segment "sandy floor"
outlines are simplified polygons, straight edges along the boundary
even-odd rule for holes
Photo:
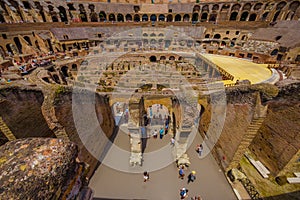
[[[94,198],[113,199],[138,199],[161,200],[173,200],[180,199],[179,192],[180,188],[185,187],[190,190],[188,199],[196,195],[200,195],[205,200],[232,200],[236,198],[232,190],[223,174],[210,154],[204,158],[200,158],[195,151],[195,146],[202,141],[198,133],[188,152],[189,157],[192,164],[186,170],[186,176],[194,169],[197,173],[195,182],[187,184],[187,177],[183,180],[178,178],[178,170],[174,162],[156,170],[151,167],[159,162],[163,163],[172,159],[172,147],[170,144],[171,135],[166,135],[162,140],[158,138],[156,139],[152,138],[148,139],[145,154],[143,166],[129,166],[129,157],[124,156],[119,157],[112,153],[108,153],[109,159],[120,165],[127,165],[128,171],[132,169],[132,173],[113,169],[102,164],[95,173],[91,180],[89,185],[94,191]],[[130,147],[128,135],[120,130],[117,136],[114,144],[124,150],[129,151]],[[150,172],[150,180],[144,184],[142,172],[146,170]],[[155,152],[163,148],[166,149],[163,154],[158,151],[157,158],[148,156],[149,152]],[[114,152],[114,147],[109,150]]]

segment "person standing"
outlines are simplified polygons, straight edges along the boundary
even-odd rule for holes
[[[173,136],[171,139],[171,144],[174,148],[175,144],[175,140]]]
[[[199,155],[200,157],[202,155],[203,147],[203,145],[201,144],[199,145],[197,145],[196,150],[196,151]]]
[[[196,175],[195,177],[196,172],[194,171],[192,171],[188,176],[188,183],[187,181],[188,185],[190,182],[194,182],[196,179]]]
[[[180,195],[181,199],[184,199],[189,196],[186,194],[188,193],[188,189],[184,188],[183,188],[181,189],[180,190]]]
[[[184,171],[184,166],[182,166],[181,168],[180,166],[179,173],[179,178],[184,179],[185,174]]]
[[[153,133],[153,138],[155,138],[156,140],[158,133],[156,129],[155,129]]]
[[[143,174],[144,182],[145,182],[149,180],[149,174],[146,170]]]
[[[164,133],[164,129],[162,127],[159,132],[160,136],[160,139],[163,139]]]

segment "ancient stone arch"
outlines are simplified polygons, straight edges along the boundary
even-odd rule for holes
[[[238,14],[238,12],[232,12],[229,19],[231,21],[236,21]]]
[[[68,22],[68,19],[66,11],[64,7],[63,6],[59,6],[58,8],[59,10],[59,14],[62,22]]]
[[[120,22],[124,22],[124,18],[123,14],[119,14],[121,13],[117,14],[117,21]]]
[[[249,13],[248,11],[245,11],[241,14],[240,21],[247,21],[247,20]]]
[[[242,10],[245,11],[250,11],[252,6],[250,3],[247,3],[244,5]]]
[[[159,16],[159,21],[165,21],[165,15],[161,14]]]
[[[32,45],[32,41],[31,43],[30,37],[26,36],[24,36],[24,38],[28,43],[31,47]]]
[[[192,21],[195,22],[197,22],[199,18],[199,14],[197,13],[193,13],[192,17]]]
[[[2,14],[0,14],[0,23],[5,23],[6,22]]]
[[[257,14],[256,13],[252,13],[251,15],[250,13],[249,20],[250,21],[256,21]]]
[[[231,11],[237,11],[238,12],[240,10],[241,6],[240,4],[234,4],[231,9]]]
[[[186,22],[190,21],[190,17],[189,14],[185,14],[183,17],[183,21]]]
[[[146,14],[142,15],[142,21],[148,21],[148,16],[149,15]]]
[[[181,15],[177,14],[175,17],[175,21],[181,21]]]
[[[108,20],[111,21],[116,21],[115,15],[112,13],[110,15],[109,13]]]
[[[209,13],[205,12],[203,13],[202,13],[201,17],[201,21],[204,21],[202,22],[207,21],[208,15],[208,14]]]
[[[103,11],[102,10],[99,14],[100,23],[101,22],[106,21],[106,13]]]
[[[199,12],[200,10],[200,6],[199,5],[195,5],[193,8],[193,12]]]
[[[140,15],[136,14],[134,16],[134,21],[136,22],[140,22]]]
[[[256,3],[253,8],[255,11],[261,10],[263,5],[262,3]]]
[[[219,6],[220,5],[216,4],[214,6],[213,4],[212,11],[219,11]]]
[[[132,15],[130,14],[128,14],[125,16],[126,20],[127,21],[132,21]]]
[[[18,48],[18,51],[21,55],[22,53],[22,45],[19,38],[18,37],[14,37],[14,39],[13,39],[17,48]]]
[[[167,22],[172,22],[173,21],[173,17],[170,13],[167,17]]]
[[[150,17],[150,21],[157,21],[157,16],[154,14],[153,13]]]

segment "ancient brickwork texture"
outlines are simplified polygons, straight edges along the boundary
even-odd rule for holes
[[[1,187],[0,192],[0,199],[39,199],[44,200],[53,198],[58,191],[61,191],[62,187],[67,184],[68,180],[73,178],[76,165],[75,159],[76,159],[78,152],[77,146],[75,144],[58,139],[31,138],[29,139],[22,139],[9,142],[0,147],[0,183]]]

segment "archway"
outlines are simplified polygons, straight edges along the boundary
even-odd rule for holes
[[[274,56],[278,54],[278,49],[274,49],[270,54],[272,56]]]
[[[150,62],[156,62],[157,60],[156,56],[150,56],[150,59],[149,57]]]
[[[200,6],[199,5],[195,5],[193,9],[193,12],[199,12],[200,10]]]
[[[161,60],[166,60],[166,57],[165,56],[161,56],[160,59]]]
[[[109,21],[116,21],[115,16],[114,14],[109,14]]]
[[[249,17],[249,21],[255,21],[257,16],[255,13],[252,13]]]
[[[207,13],[203,13],[201,17],[201,21],[203,22],[207,21],[208,14]]]
[[[165,21],[165,16],[162,14],[160,14],[159,17],[159,21]]]
[[[22,45],[18,37],[14,37],[14,41],[18,49],[18,51],[21,55],[22,53]]]
[[[181,15],[177,14],[175,17],[175,21],[181,21]]]
[[[152,14],[150,17],[150,19],[153,23],[153,21],[157,21],[157,19],[156,15]]]
[[[228,20],[232,21],[236,21],[238,13],[236,12],[232,12],[230,16],[230,19]]]
[[[134,17],[134,21],[136,22],[140,22],[140,16],[137,14],[135,14]]]
[[[124,22],[124,16],[123,15],[119,13],[117,16],[117,21],[120,22]]]
[[[14,55],[14,53],[11,48],[11,44],[7,44],[6,47],[7,51],[11,54]]]
[[[148,15],[144,14],[142,17],[142,21],[148,21]]]
[[[28,36],[24,36],[24,39],[27,41],[30,46],[32,46],[32,44],[30,38]]]
[[[199,17],[198,13],[193,13],[192,17],[192,21],[195,22],[199,21],[198,20],[198,16]]]
[[[52,18],[52,22],[59,22],[59,21],[56,15],[52,15],[51,18]]]
[[[262,16],[261,20],[263,21],[267,21],[266,20],[268,16],[269,12],[265,12]]]
[[[186,22],[188,22],[190,20],[190,16],[187,14],[186,13],[183,17],[183,21]]]
[[[36,48],[40,50],[40,47],[38,41],[36,39],[35,44]]]
[[[62,22],[68,22],[67,14],[65,8],[61,6],[58,7],[59,11],[59,15],[61,19]]]
[[[216,34],[212,37],[215,39],[220,39],[221,37],[221,35],[220,34]]]
[[[88,20],[87,21],[87,16],[85,12],[81,12],[80,14],[80,18],[82,22],[87,22]]]
[[[277,19],[280,13],[280,11],[277,11],[274,16],[272,22],[275,22]]]
[[[217,18],[217,14],[213,13],[215,14],[210,14],[209,21],[211,22],[215,22]]]
[[[101,23],[102,22],[106,21],[106,15],[104,11],[102,11],[99,13],[99,18]]]
[[[0,14],[0,23],[5,23],[5,20],[2,14]]]
[[[63,66],[61,69],[61,71],[64,77],[69,77],[68,72],[68,67],[67,66]]]
[[[240,18],[240,21],[246,21],[249,13],[246,11],[244,12],[243,12]]]
[[[167,22],[172,22],[173,21],[173,17],[170,13],[167,17]]]
[[[132,21],[132,16],[129,14],[127,14],[125,18],[126,18],[126,21]]]
[[[175,60],[175,57],[174,56],[170,56],[169,59],[170,60]]]
[[[77,71],[77,64],[72,64],[72,69],[73,71]]]

